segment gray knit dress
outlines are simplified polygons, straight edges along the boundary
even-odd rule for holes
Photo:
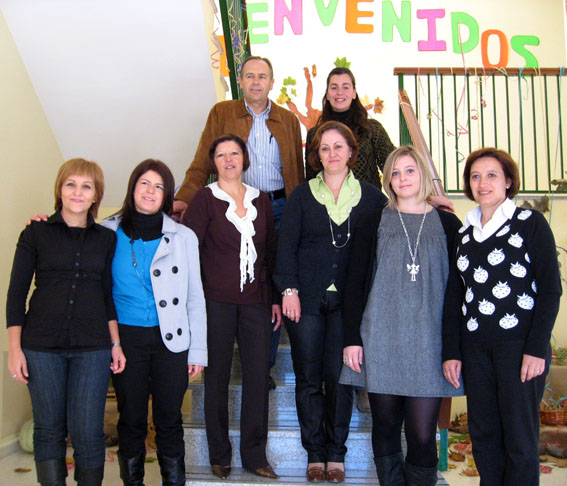
[[[433,210],[426,215],[415,263],[420,266],[416,281],[412,281],[406,265],[411,263],[407,240],[396,210],[385,208],[380,222],[376,255],[377,269],[362,320],[360,331],[364,349],[363,372],[359,375],[344,365],[340,383],[366,387],[368,392],[417,397],[443,397],[463,395],[462,389],[457,390],[446,381],[442,372],[442,331],[441,327],[444,296],[449,268],[446,236],[437,212]],[[401,214],[408,232],[413,251],[423,214]]]

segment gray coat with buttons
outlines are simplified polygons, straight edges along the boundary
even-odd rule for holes
[[[162,228],[163,236],[154,256],[150,267],[152,287],[156,304],[161,334],[164,343],[171,352],[180,352],[188,349],[188,364],[207,366],[207,323],[205,302],[201,279],[198,239],[192,230],[174,221],[164,213]],[[101,225],[116,231],[120,223],[120,216],[114,216],[100,223]]]

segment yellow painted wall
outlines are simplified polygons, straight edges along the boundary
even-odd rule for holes
[[[0,193],[0,225],[2,232],[0,243],[0,304],[3,328],[5,325],[5,302],[15,245],[19,234],[29,216],[40,208],[51,209],[53,205],[53,184],[57,169],[62,161],[62,156],[3,16],[0,11],[0,64],[2,71],[0,78],[0,162],[3,184]],[[11,442],[24,422],[32,416],[27,389],[24,385],[12,382],[7,369],[7,333],[0,331],[0,453],[2,445]]]

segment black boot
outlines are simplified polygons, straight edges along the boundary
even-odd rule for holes
[[[75,469],[74,478],[77,483],[77,486],[101,486],[102,484],[104,473],[104,465],[94,468],[87,468],[76,465]]]
[[[186,482],[185,471],[185,464],[183,456],[175,457],[168,457],[157,452],[157,455],[162,478],[163,479],[162,486],[184,486]]]
[[[66,461],[64,457],[62,458],[36,462],[37,479],[41,486],[65,486],[66,483],[67,471]]]
[[[123,481],[124,486],[144,486],[143,481],[144,475],[145,449],[132,458],[125,458],[119,453],[117,454],[119,462],[120,472],[120,476]]]
[[[375,463],[380,486],[405,486],[406,482],[404,478],[404,460],[402,452],[399,452],[392,455],[374,458]]]
[[[405,472],[406,486],[434,486],[437,482],[437,466],[431,467],[418,467],[406,462]]]

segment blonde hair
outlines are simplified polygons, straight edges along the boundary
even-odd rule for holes
[[[388,207],[396,209],[398,206],[397,196],[391,187],[392,173],[397,162],[404,156],[410,156],[415,160],[421,179],[421,185],[418,197],[422,200],[427,200],[433,193],[433,179],[426,162],[419,152],[412,146],[407,145],[398,148],[390,153],[385,163],[383,174],[383,188],[388,197]]]
[[[75,158],[67,161],[60,167],[55,182],[54,192],[55,200],[54,210],[60,210],[62,206],[61,191],[63,183],[72,175],[78,175],[92,178],[95,190],[95,199],[89,210],[94,219],[97,217],[100,204],[104,194],[104,178],[103,171],[97,163],[80,158]]]

